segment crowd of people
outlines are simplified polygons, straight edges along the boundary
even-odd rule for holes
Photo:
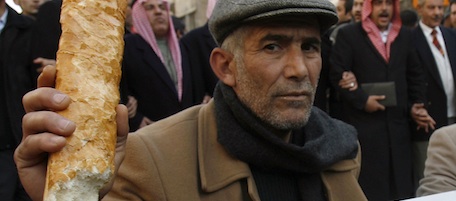
[[[456,189],[456,158],[453,153],[456,147],[456,79],[456,1],[452,0],[445,7],[444,0],[418,0],[416,9],[400,9],[399,0],[340,0],[333,2],[325,0],[240,0],[224,1],[208,0],[206,25],[187,31],[182,21],[172,15],[170,4],[165,0],[127,0],[122,77],[119,89],[123,106],[117,108],[119,156],[125,156],[113,183],[103,191],[104,200],[369,200],[378,201],[397,200],[432,194]],[[47,154],[65,147],[64,137],[70,135],[76,126],[52,112],[67,108],[70,102],[67,96],[52,88],[55,77],[56,56],[61,29],[59,21],[62,0],[14,0],[24,10],[20,15],[0,0],[0,191],[1,200],[42,200]]]

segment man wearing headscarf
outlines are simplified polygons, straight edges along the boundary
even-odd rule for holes
[[[333,84],[341,95],[346,121],[351,124],[357,129],[362,150],[362,168],[359,181],[369,200],[396,200],[413,196],[411,150],[410,133],[408,125],[410,117],[417,122],[420,129],[428,129],[433,127],[434,123],[424,107],[424,79],[421,67],[411,40],[411,31],[401,27],[399,11],[399,0],[366,0],[363,5],[362,18],[361,22],[346,26],[339,31],[330,59],[331,65],[330,76]],[[357,82],[338,83],[346,71],[354,74]],[[375,93],[368,93],[367,84],[376,87],[390,85]]]
[[[193,105],[192,90],[189,69],[181,53],[177,37],[172,22],[168,2],[161,0],[137,0],[133,6],[132,11],[133,23],[136,33],[126,36],[125,41],[125,49],[123,63],[123,67],[122,86],[127,88],[128,94],[136,98],[138,106],[136,115],[130,119],[131,122],[130,127],[134,130],[171,115]]]

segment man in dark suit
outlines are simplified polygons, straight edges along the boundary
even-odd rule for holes
[[[125,37],[125,46],[122,70],[123,70],[122,83],[122,87],[126,87],[128,95],[133,96],[137,101],[137,111],[135,116],[130,119],[130,126],[132,131],[169,116],[193,105],[194,105],[192,91],[191,76],[187,58],[180,50],[179,44],[172,23],[167,2],[159,0],[138,0],[133,6],[132,11],[133,25],[137,34],[130,34]]]
[[[6,5],[5,0],[0,0],[0,199],[7,201],[15,201],[30,200],[21,185],[13,158],[14,150],[21,141],[22,137],[21,121],[22,117],[25,113],[22,104],[22,97],[25,93],[34,88],[33,73],[31,66],[27,59],[30,54],[30,28],[32,23],[32,19],[18,14],[12,9]]]
[[[188,56],[189,61],[192,74],[192,78],[194,87],[194,97],[196,103],[207,103],[212,96],[215,86],[218,81],[218,79],[213,72],[210,65],[209,60],[210,55],[212,51],[217,45],[214,40],[210,33],[208,27],[207,23],[203,26],[195,29],[191,31],[182,37],[181,40],[182,51],[185,51]]]
[[[318,107],[324,111],[330,114],[331,117],[343,120],[343,114],[341,110],[341,103],[339,94],[335,90],[330,83],[329,78],[329,73],[330,65],[329,60],[332,46],[335,42],[336,37],[339,29],[353,22],[352,10],[353,6],[353,0],[339,0],[336,5],[336,10],[338,14],[339,19],[338,23],[330,28],[327,32],[323,34],[321,47],[322,51],[322,67],[319,81],[316,93],[314,102],[314,106]]]
[[[213,49],[217,47],[217,45],[209,30],[208,23],[191,31],[185,35],[180,40],[182,47],[182,51],[185,51],[189,61],[192,74],[194,97],[196,103],[206,103],[212,98],[214,89],[218,81],[218,79],[213,72],[209,60],[210,56]],[[208,0],[207,8],[206,12],[206,16],[209,20],[216,2],[216,0]]]
[[[42,68],[47,65],[55,65],[56,53],[57,53],[60,36],[61,35],[60,14],[62,4],[62,0],[53,0],[43,3],[39,9],[36,19],[34,23],[32,39],[32,53],[31,57],[33,61],[38,72],[41,72]]]
[[[424,0],[419,2],[418,9],[421,19],[418,26],[414,31],[414,43],[419,54],[420,62],[423,66],[426,77],[426,96],[427,100],[426,107],[430,114],[436,122],[436,128],[455,123],[456,113],[455,84],[456,72],[456,34],[453,30],[440,26],[444,11],[443,0]],[[426,132],[422,130],[413,129],[416,125],[412,124],[412,128],[414,132],[412,136],[413,142],[414,162],[416,185],[418,184],[419,179],[423,178],[424,165],[429,138],[433,131]]]
[[[369,200],[394,200],[412,197],[414,193],[412,178],[411,146],[408,120],[411,116],[424,127],[432,120],[421,105],[424,101],[424,76],[412,43],[411,31],[401,27],[399,12],[399,0],[365,0],[363,7],[361,23],[352,24],[340,29],[330,59],[331,64],[330,77],[334,86],[341,95],[346,121],[354,126],[358,132],[358,137],[363,151],[362,158],[362,166],[359,181],[366,195]],[[380,101],[393,98],[385,97],[385,93],[368,95],[362,85],[368,83],[379,85],[384,82],[394,83],[387,90],[397,97],[389,107]],[[358,83],[347,83],[341,86],[339,82],[347,71],[354,74]],[[420,120],[418,113],[423,115]]]

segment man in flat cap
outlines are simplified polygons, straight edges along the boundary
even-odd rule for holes
[[[214,72],[220,80],[215,90],[214,97],[208,104],[191,108],[139,130],[127,136],[127,112],[123,105],[118,106],[118,150],[118,161],[125,156],[117,175],[104,200],[166,200],[170,201],[225,200],[233,201],[244,200],[313,200],[367,200],[356,180],[360,169],[360,153],[355,129],[345,123],[332,119],[319,109],[313,108],[312,104],[321,66],[320,47],[320,34],[337,21],[337,15],[333,5],[329,1],[315,0],[300,1],[292,0],[233,0],[218,2],[209,21],[210,30],[220,47],[213,50],[210,60]],[[30,108],[24,123],[24,139],[17,151],[15,157],[25,187],[35,199],[40,199],[42,195],[45,161],[36,166],[36,156],[61,149],[65,143],[64,137],[70,135],[77,126],[52,112],[67,107],[70,101],[67,96],[51,88],[42,87],[24,96],[25,107]],[[53,82],[54,68],[46,67],[39,82],[47,86]],[[56,122],[63,122],[63,129],[56,129]],[[34,177],[25,177],[34,171]],[[58,103],[51,97],[58,97]]]

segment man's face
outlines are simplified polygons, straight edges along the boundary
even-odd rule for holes
[[[381,31],[385,31],[388,27],[389,23],[390,23],[393,16],[394,5],[393,4],[393,0],[373,0],[372,3],[372,12],[370,16],[372,20]]]
[[[169,14],[167,10],[166,5],[162,0],[148,0],[143,3],[143,5],[147,13],[148,18],[151,26],[154,32],[156,38],[165,38],[169,30]]]
[[[352,9],[352,13],[353,19],[357,22],[361,21],[362,17],[362,11],[364,0],[354,0]]]
[[[418,7],[421,17],[422,22],[426,25],[432,28],[439,26],[443,18],[444,10],[443,4],[443,0],[426,0],[423,5],[421,5]]]
[[[321,67],[320,31],[318,26],[289,26],[282,25],[278,26],[269,26],[265,27],[255,26],[249,30],[245,37],[243,53],[240,59],[236,59],[230,64],[236,66],[235,75],[236,82],[233,88],[240,100],[255,113],[258,117],[278,130],[288,130],[304,126],[307,122],[312,105]]]
[[[339,0],[336,5],[336,9],[338,17],[339,17],[339,23],[347,21],[351,19],[351,13],[347,13],[345,7],[346,0]]]
[[[456,28],[456,3],[453,3],[450,8],[450,18],[451,24],[453,28]]]
[[[21,7],[23,16],[24,15],[28,15],[28,16],[32,15],[36,15],[38,12],[39,7],[43,4],[45,0],[15,0],[14,2]]]

